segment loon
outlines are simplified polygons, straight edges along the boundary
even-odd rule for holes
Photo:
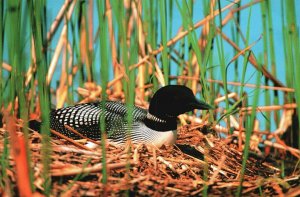
[[[100,119],[104,119],[105,123],[105,130],[107,134],[107,138],[114,143],[119,144],[125,144],[128,134],[132,142],[136,144],[141,143],[160,147],[164,144],[168,144],[171,145],[175,143],[177,136],[177,116],[195,109],[208,110],[213,108],[210,105],[202,101],[198,101],[195,97],[191,89],[181,85],[169,85],[161,88],[156,92],[150,102],[149,109],[148,111],[140,107],[134,106],[130,109],[123,103],[115,101],[101,101],[89,103],[79,104],[55,110],[52,111],[50,117],[50,128],[59,132],[73,139],[79,139],[80,137],[67,129],[64,125],[67,125],[73,128],[84,136],[94,140],[99,140],[101,136],[100,127]],[[128,125],[127,116],[128,111],[132,112],[132,123]]]

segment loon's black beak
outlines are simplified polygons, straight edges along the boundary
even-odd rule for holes
[[[214,107],[202,101],[199,101],[195,99],[196,100],[192,103],[192,107],[195,109],[207,110],[214,109]]]

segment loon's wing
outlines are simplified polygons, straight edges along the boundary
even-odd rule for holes
[[[105,104],[106,111],[108,120],[111,120],[110,115],[113,119],[114,115],[119,116],[125,120],[127,120],[127,114],[129,110],[132,114],[132,121],[141,121],[145,119],[147,115],[147,111],[146,110],[139,107],[133,106],[126,106],[124,103],[112,101],[106,101]],[[103,100],[102,102],[97,103],[98,105],[102,105],[103,104]]]
[[[87,103],[85,104],[80,104],[59,109],[52,111],[50,117],[50,128],[55,130],[71,138],[75,139],[79,139],[80,137],[67,129],[66,129],[64,125],[67,125],[73,128],[80,133],[85,136],[96,140],[98,136],[100,136],[99,128],[99,124],[100,112],[101,111],[97,105],[93,103]]]
[[[105,129],[108,135],[108,138],[117,139],[124,138],[128,129],[127,119],[127,115],[128,109],[123,103],[110,101],[105,101],[105,106],[103,107],[104,102],[100,102],[81,104],[60,109],[51,112],[50,123],[50,127],[55,130],[71,138],[76,139],[81,138],[75,134],[67,129],[66,129],[64,125],[67,125],[73,128],[79,132],[83,135],[92,139],[100,139],[100,117],[103,117],[105,121]],[[133,123],[133,128],[136,122],[141,121],[146,118],[147,111],[141,108],[133,107],[132,113]]]

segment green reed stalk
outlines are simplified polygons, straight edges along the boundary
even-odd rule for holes
[[[157,47],[158,39],[158,31],[159,27],[158,16],[158,1],[149,1],[149,14],[150,12],[149,19],[149,31],[146,32],[150,32],[149,33],[147,37],[146,35],[147,41],[150,45],[152,49],[155,49]],[[152,56],[150,59],[150,63],[149,65],[152,69],[151,78],[150,80],[153,84],[153,91],[155,91],[159,88],[158,85],[158,81],[154,74],[155,70],[154,66],[156,59],[155,61],[155,57]],[[147,9],[143,9],[144,12],[147,13]],[[148,14],[145,14],[145,15],[146,16]]]
[[[164,78],[166,85],[169,84],[169,74],[170,70],[169,65],[168,54],[169,50],[167,46],[167,15],[166,2],[165,0],[161,0],[159,6],[160,16],[161,20],[160,25],[161,23],[161,36],[163,49],[162,52],[162,63],[164,74]]]
[[[300,79],[299,80],[300,74],[300,65],[299,67],[300,59],[299,54],[300,50],[299,31],[299,27],[297,22],[296,11],[296,1],[289,0],[291,1],[282,1],[283,13],[283,17],[286,19],[282,21],[282,30],[284,33],[284,48],[286,67],[286,78],[288,86],[295,89],[295,95],[291,94],[291,93],[287,95],[287,102],[294,102],[296,99],[298,113],[299,115],[300,107]],[[293,144],[298,144],[298,149],[300,146],[300,138],[294,138],[300,134],[300,129],[297,130],[299,131],[293,130],[292,133],[291,140]],[[298,121],[300,124],[300,120],[298,117]],[[298,135],[296,133],[298,132]]]
[[[223,39],[220,38],[222,37],[217,37],[216,40],[217,46],[220,65],[221,70],[221,74],[223,82],[225,98],[226,110],[229,110],[229,103],[228,94],[227,77],[229,65],[226,65],[225,60],[225,56],[224,58],[225,53],[224,52],[224,48]],[[228,130],[230,127],[230,119],[228,115],[226,121]],[[218,0],[218,8],[221,14],[221,5],[220,0]],[[219,19],[219,23],[222,24],[222,15],[220,14],[218,18]],[[220,31],[222,34],[222,26],[221,24]],[[231,130],[229,130],[230,132],[230,134],[232,134]]]
[[[29,6],[31,13],[31,17],[32,33],[35,50],[36,57],[38,86],[40,107],[41,107],[41,115],[42,123],[41,127],[42,141],[42,157],[43,169],[42,176],[44,180],[43,186],[45,195],[50,196],[51,188],[51,178],[50,174],[51,152],[50,133],[49,126],[49,116],[50,112],[49,108],[50,104],[49,99],[49,87],[46,83],[45,77],[47,73],[47,62],[46,64],[47,51],[45,48],[44,43],[46,36],[46,23],[45,25],[46,17],[46,13],[44,12],[46,7],[46,1],[39,1],[31,2]]]
[[[15,96],[17,96],[19,109],[20,114],[16,114],[16,116],[20,115],[19,117],[24,121],[24,125],[22,129],[24,134],[25,141],[27,153],[27,158],[28,166],[31,166],[30,152],[28,140],[28,131],[27,126],[28,114],[28,108],[26,99],[25,94],[25,78],[24,78],[26,71],[26,57],[24,53],[25,39],[26,32],[25,31],[26,26],[28,17],[27,12],[22,12],[23,5],[22,2],[16,1],[9,1],[7,6],[8,12],[7,16],[8,30],[10,32],[8,35],[8,41],[9,61],[12,65],[11,78],[11,84],[15,85],[10,87],[11,93],[10,102],[14,104]],[[34,188],[33,181],[33,174],[31,168],[29,168],[29,176],[31,179],[30,183],[32,188]],[[14,113],[14,111],[11,112]]]
[[[172,1],[167,1],[168,5],[167,3],[167,9],[168,17],[167,21],[169,22],[168,29],[168,37],[171,38],[173,33],[173,28],[172,30],[173,24],[173,19],[172,21],[173,17],[174,7],[174,2]]]
[[[245,172],[246,170],[246,164],[248,159],[250,147],[250,140],[252,132],[254,127],[254,123],[256,116],[256,110],[253,110],[252,109],[250,117],[247,117],[246,124],[246,135],[244,147],[243,156],[242,166],[240,176],[240,184],[236,193],[236,196],[241,196],[243,188],[242,184],[243,184]],[[260,87],[259,89],[260,83],[260,72],[257,71],[256,74],[256,87],[254,91],[254,95],[252,101],[252,108],[255,109],[257,106],[259,101]]]
[[[155,46],[156,40],[156,28],[155,24],[157,24],[157,22],[154,11],[155,11],[155,4],[158,2],[156,1],[142,1],[142,15],[144,26],[144,32],[148,32],[149,33],[145,34],[146,43],[150,45],[152,49],[154,49],[156,45]],[[153,84],[157,84],[157,80],[154,78],[150,76],[154,73],[150,73],[152,72],[150,71],[154,69],[154,63],[153,58],[150,58],[150,62],[152,63],[148,63],[146,64],[145,75],[145,81],[148,82],[150,81],[154,83]],[[156,85],[154,85],[154,89],[158,88],[156,86]]]
[[[268,44],[269,38],[268,40],[269,35],[270,37],[268,29],[269,22],[267,12],[268,14],[267,7],[267,3],[269,3],[265,1],[260,4],[261,8],[261,16],[263,32],[263,41],[263,65],[265,65],[265,67],[269,66],[269,57],[268,53],[269,49]],[[266,111],[265,116],[268,121],[266,121],[265,129],[269,131],[271,130],[269,122],[270,121],[271,113]],[[268,107],[270,104],[270,92],[269,90],[265,90],[264,95],[265,99],[265,103]],[[265,80],[265,84],[263,84],[267,86],[269,85],[269,81],[266,77]]]
[[[4,30],[3,18],[4,14],[4,1],[0,1],[0,66],[1,64],[0,71],[0,106],[3,106],[4,102],[3,101],[3,91],[4,93],[3,86],[3,75],[2,71],[3,55],[3,49],[4,45],[3,40],[4,34],[3,36]]]
[[[96,73],[92,71],[96,70],[95,69],[92,62],[92,58],[93,56],[92,51],[89,50],[89,39],[93,39],[94,38],[89,38],[89,36],[88,11],[87,2],[83,3],[82,3],[80,8],[82,12],[81,15],[81,17],[83,17],[80,22],[85,21],[84,29],[82,30],[83,27],[81,25],[80,30],[81,32],[81,30],[85,32],[86,40],[85,45],[83,49],[82,48],[79,50],[85,50],[86,54],[86,60],[84,60],[88,63],[86,65],[87,77],[88,81],[94,81],[95,77],[94,74]]]
[[[9,169],[9,162],[8,156],[9,158],[8,140],[8,136],[6,135],[5,135],[3,141],[3,152],[0,159],[1,170],[0,173],[0,188],[5,188],[6,186],[6,180],[8,180],[7,171],[7,169]],[[1,64],[0,71],[0,105],[1,107],[4,106],[3,95],[4,90],[3,87],[3,75],[2,71],[3,55],[3,48],[4,46],[3,41],[4,25],[3,21],[4,11],[4,1],[1,1],[0,4],[0,66]]]
[[[105,110],[105,100],[107,99],[106,88],[107,90],[108,73],[109,75],[108,68],[109,63],[108,58],[109,55],[108,52],[109,47],[108,42],[109,38],[108,33],[108,28],[107,19],[105,13],[106,9],[105,5],[105,1],[97,1],[98,11],[98,16],[100,29],[99,36],[100,56],[101,60],[100,61],[101,65],[100,70],[101,74],[102,94],[103,106],[102,106]],[[106,117],[102,116],[100,118],[101,141],[102,151],[102,166],[103,164],[102,173],[102,181],[105,185],[107,182],[107,174],[106,157],[106,153],[105,138],[106,140],[105,131],[106,131],[105,118]]]
[[[250,139],[252,131],[254,126],[254,122],[256,114],[256,110],[252,110],[250,118],[246,116],[246,122],[245,120],[246,128],[246,136],[244,148],[243,155],[242,167],[240,177],[240,183],[238,189],[236,193],[236,196],[240,196],[243,188],[242,185],[244,180],[244,176],[246,168],[246,163],[248,158],[249,152]],[[253,99],[252,104],[253,109],[255,109],[258,103],[259,93],[260,78],[260,74],[259,69],[256,73],[257,76],[256,81],[256,88],[255,90]],[[247,70],[248,59],[251,54],[250,50],[249,52],[246,52],[246,53],[243,64],[242,78],[241,83],[244,84]],[[250,22],[252,11],[252,7],[251,5],[249,12],[247,24],[246,42],[244,46],[248,46],[250,38]],[[243,98],[244,87],[242,84],[240,91],[240,98]]]
[[[129,75],[128,88],[128,94],[126,98],[126,103],[128,111],[127,112],[127,119],[129,128],[130,128],[126,136],[130,136],[130,132],[134,132],[132,127],[133,119],[133,107],[135,100],[135,70],[133,70],[129,71],[129,65],[131,65],[135,64],[138,60],[138,46],[139,40],[138,42],[137,28],[139,27],[135,27],[132,33],[131,38],[130,52],[129,63],[126,70],[127,74],[128,77]],[[131,169],[130,160],[132,150],[130,146],[127,151],[127,158],[128,158],[126,166],[127,179],[127,183],[129,186],[130,172],[130,167]],[[130,196],[129,190],[126,191],[126,196]]]
[[[282,13],[286,15],[281,18],[286,19],[282,21],[282,29],[284,36],[284,47],[285,57],[286,65],[285,63],[286,71],[286,82],[288,87],[293,87],[294,85],[294,78],[290,76],[294,75],[293,71],[294,61],[294,57],[293,49],[294,45],[293,40],[295,24],[294,21],[295,15],[295,11],[293,7],[294,5],[291,3],[294,1],[284,1],[284,3],[282,7],[284,9]],[[293,99],[291,94],[288,94],[288,102],[292,102],[292,98]]]
[[[72,105],[74,104],[74,96],[73,91],[74,93],[74,89],[73,76],[72,79],[71,79],[68,77],[67,77],[66,83],[67,89],[67,98],[66,100],[67,104]],[[67,47],[64,47],[64,52],[63,52],[65,56],[65,63],[64,61],[65,69],[67,74],[68,75],[66,76],[72,76],[72,66],[69,70],[69,59],[71,58]],[[69,34],[66,34],[66,40],[69,40]],[[67,25],[66,27],[68,33],[70,25]],[[68,20],[65,22],[68,24],[70,24],[70,21]],[[73,45],[74,47],[74,42]]]
[[[186,37],[182,40],[184,40],[187,48],[187,57],[186,57],[188,60],[188,67],[187,65],[188,72],[188,76],[193,76],[194,70],[192,61],[194,53],[194,52],[191,47],[192,45],[192,44],[188,38],[189,37]],[[193,3],[189,1],[187,6],[189,10],[188,9],[188,13],[190,13],[190,17],[194,16],[193,15],[193,11],[192,7]],[[189,80],[187,83],[188,86],[191,87],[192,87],[192,80]],[[202,4],[206,3],[206,1],[202,1],[205,2]],[[188,26],[187,24],[186,26]]]
[[[269,40],[269,49],[271,68],[271,72],[274,77],[278,76],[277,75],[277,71],[276,66],[277,68],[276,62],[276,58],[274,41],[273,22],[272,12],[271,1],[265,1],[266,5],[267,18],[268,28],[268,35],[267,33]],[[273,105],[279,105],[279,95],[277,90],[274,90],[273,94],[274,98],[273,101]],[[275,120],[276,125],[279,126],[279,119],[277,118],[275,118],[280,116],[279,111],[274,111]]]
[[[125,12],[126,8],[125,9],[124,4],[116,0],[115,0],[111,2],[112,9],[116,19],[114,20],[117,23],[115,29],[119,30],[118,31],[117,36],[118,39],[116,43],[117,44],[118,54],[120,54],[120,63],[125,66],[125,67],[125,72],[128,73],[128,67],[126,67],[129,63],[128,62],[128,49],[126,41],[127,26],[129,18],[128,17]],[[129,95],[128,94],[128,84],[126,80],[128,80],[123,78],[122,81],[123,88],[125,95]],[[126,96],[124,97],[127,98]]]
[[[85,78],[83,63],[82,64],[82,59],[80,51],[80,41],[76,36],[72,36],[72,40],[73,58],[77,57],[76,58],[77,60],[78,72],[77,70],[78,81],[78,85],[79,87],[83,87],[84,85],[84,76]],[[70,27],[71,35],[76,35],[76,31],[80,32],[79,25],[78,21],[80,21],[80,17],[79,12],[80,6],[76,6],[74,12],[73,16],[70,21]],[[75,84],[72,81],[72,93]],[[78,100],[82,99],[80,95],[77,96],[79,96]],[[73,95],[71,92],[72,96],[70,97],[73,97]],[[71,70],[70,72],[72,72]],[[77,8],[79,9],[76,9]]]
[[[240,38],[241,38],[239,30],[239,26],[241,25],[240,21],[241,17],[240,18],[241,12],[242,11],[237,11],[239,12],[236,12],[235,16],[237,23],[237,25],[234,24],[236,23],[233,23],[232,28],[232,35],[234,43],[236,43],[237,46],[240,46]],[[234,81],[238,81],[239,79],[239,69],[238,67],[239,63],[239,59],[236,59],[234,63]],[[238,2],[236,7],[239,8],[240,8],[241,4],[241,2]],[[233,50],[234,54],[237,54],[239,52],[234,48]],[[238,92],[238,87],[235,87],[235,92]]]
[[[183,40],[180,40],[179,58],[179,67],[177,73],[178,76],[182,76],[183,74],[183,73],[185,66],[185,39],[181,39]],[[177,80],[177,84],[178,82],[180,80]]]
[[[215,70],[211,69],[213,66],[213,49],[212,51],[213,45],[213,40],[215,39],[216,31],[216,25],[214,20],[210,20],[209,23],[209,31],[207,37],[207,43],[205,47],[205,49],[203,49],[203,65],[207,68],[207,72],[208,70],[211,77],[213,79],[214,71]],[[213,100],[214,100],[216,93],[214,90],[214,86],[211,82],[208,86],[207,91],[205,97],[208,102],[210,102]],[[208,6],[206,11],[207,15],[211,14],[210,11],[210,6]],[[210,121],[212,122],[215,120],[211,112],[210,119]],[[211,2],[209,1],[208,1],[209,3]]]

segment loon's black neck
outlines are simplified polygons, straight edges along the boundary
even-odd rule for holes
[[[177,119],[176,117],[172,117],[158,118],[157,116],[153,115],[148,112],[148,113],[144,121],[145,125],[151,129],[158,131],[165,131],[176,130],[177,128]]]

